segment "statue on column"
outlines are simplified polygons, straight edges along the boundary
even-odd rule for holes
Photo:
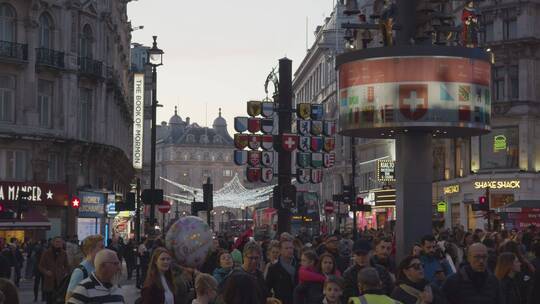
[[[468,0],[463,10],[461,19],[462,23],[462,45],[468,47],[472,48],[478,46],[478,14],[474,6],[474,2]]]
[[[397,7],[394,0],[384,0],[384,4],[382,6],[380,13],[380,24],[381,32],[383,39],[383,46],[393,46],[393,30],[394,20],[396,16],[397,12]]]

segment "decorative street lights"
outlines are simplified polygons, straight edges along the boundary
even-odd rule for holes
[[[155,189],[155,181],[156,159],[156,115],[158,103],[157,100],[157,67],[163,65],[163,56],[164,52],[157,47],[157,36],[153,36],[153,44],[152,48],[148,50],[148,64],[152,66],[152,105],[151,140],[151,189],[153,193]],[[154,205],[162,202],[158,202],[150,201],[150,226],[155,225],[155,210]]]
[[[220,230],[220,233],[223,233],[224,228],[224,224],[223,219],[225,211],[223,209],[221,212]]]

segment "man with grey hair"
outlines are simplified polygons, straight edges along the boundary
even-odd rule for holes
[[[483,303],[495,304],[504,303],[501,294],[499,282],[495,276],[488,271],[487,267],[488,251],[486,246],[481,243],[475,243],[470,245],[467,251],[467,264],[461,267],[458,272],[448,277],[443,286],[443,290],[450,304],[459,304],[463,303],[472,304],[485,304]]]
[[[74,290],[72,295],[67,303],[73,304],[94,303],[101,303],[116,304],[125,303],[124,297],[119,287],[115,281],[121,270],[121,264],[115,251],[107,249],[101,249],[96,255],[94,260],[95,272],[91,273],[89,277],[80,282]]]
[[[382,288],[382,282],[379,276],[379,272],[375,268],[371,267],[365,267],[359,271],[357,276],[358,282],[358,288],[360,292],[361,296],[355,297],[350,298],[348,303],[357,304],[371,304],[375,303],[380,304],[399,304],[402,303],[389,297],[383,293]]]

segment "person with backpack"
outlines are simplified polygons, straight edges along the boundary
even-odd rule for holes
[[[71,296],[73,291],[78,284],[89,276],[89,274],[95,271],[95,267],[94,263],[95,257],[98,252],[104,248],[103,237],[102,235],[91,235],[83,239],[81,251],[85,254],[85,258],[73,271],[69,279],[67,287],[63,293],[66,302]]]
[[[43,276],[43,286],[42,290],[46,297],[46,304],[54,304],[54,299],[53,295],[55,290],[57,290],[61,283],[68,274],[69,270],[67,255],[63,247],[63,239],[58,236],[53,239],[50,247],[43,252],[39,264],[39,269]]]

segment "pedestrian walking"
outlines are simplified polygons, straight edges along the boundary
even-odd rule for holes
[[[280,242],[280,256],[278,262],[270,266],[268,272],[266,279],[266,284],[269,290],[273,292],[274,296],[285,304],[293,304],[293,293],[298,281],[297,276],[298,267],[296,262],[294,259],[294,249],[293,242],[289,239],[282,239]],[[247,258],[246,254],[244,254],[244,258]]]
[[[358,272],[358,279],[357,277],[358,284],[357,288],[358,288],[360,296],[350,298],[348,303],[353,304],[401,304],[401,302],[395,300],[384,294],[384,292],[382,289],[383,285],[381,280],[379,276],[379,271],[372,267],[365,267]]]
[[[218,287],[218,283],[215,278],[210,275],[204,273],[200,273],[196,278],[195,283],[195,288],[197,295],[196,299],[192,300],[192,304],[207,304],[212,303],[215,299],[217,295]]]
[[[175,302],[173,279],[171,268],[172,256],[166,248],[160,247],[154,249],[147,274],[142,291],[141,290],[142,299],[141,303],[144,304],[158,303],[163,304],[174,304]]]
[[[220,250],[217,256],[217,258],[219,263],[219,267],[216,268],[213,273],[213,277],[217,280],[218,286],[222,286],[222,284],[227,276],[233,271],[233,262],[232,257],[229,252],[228,252],[224,250]]]
[[[507,252],[502,252],[497,259],[497,264],[495,270],[495,275],[500,283],[501,296],[504,304],[521,304],[525,303],[523,300],[524,298],[521,293],[520,282],[518,281],[521,277],[515,276],[521,271],[521,263],[517,257],[513,253]]]
[[[322,302],[324,304],[339,304],[343,302],[341,298],[343,293],[344,283],[343,279],[339,277],[331,275],[326,278],[323,289],[324,298]]]
[[[103,239],[103,235],[92,235],[85,238],[82,243],[82,251],[85,255],[85,259],[73,270],[70,279],[69,284],[66,291],[65,299],[66,301],[71,297],[72,293],[75,288],[80,282],[88,277],[91,273],[95,271],[95,258],[98,252],[104,248]]]
[[[50,248],[44,251],[40,259],[39,268],[40,272],[43,276],[43,284],[42,291],[45,295],[47,304],[52,304],[53,302],[52,293],[59,287],[60,283],[69,273],[69,268],[67,256],[65,251],[63,248],[63,240],[59,237],[55,237],[52,241]]]
[[[488,252],[486,246],[480,243],[474,243],[467,249],[467,258],[468,264],[463,265],[458,272],[449,276],[443,286],[443,292],[450,304],[503,304],[500,292],[500,286],[496,277],[487,270],[487,266]]]
[[[108,249],[103,249],[97,253],[94,261],[95,265],[95,272],[91,273],[89,277],[80,282],[74,290],[72,295],[67,302],[69,304],[85,304],[96,303],[119,304],[126,303],[122,292],[115,279],[121,273],[121,264],[117,256],[116,252]]]

